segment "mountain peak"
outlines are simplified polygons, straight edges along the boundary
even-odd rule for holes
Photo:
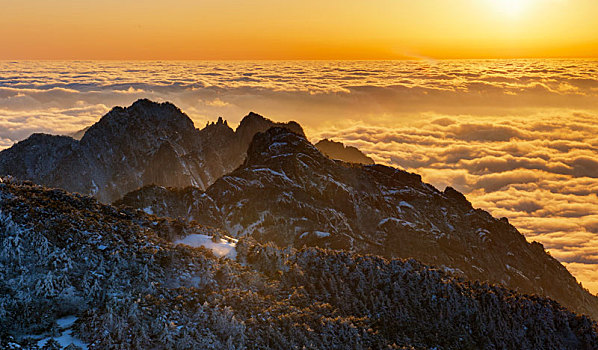
[[[255,135],[248,148],[246,164],[261,164],[271,159],[282,156],[292,154],[296,155],[301,153],[316,159],[324,158],[322,154],[305,138],[303,134],[299,134],[293,130],[283,126],[276,126]]]
[[[352,163],[356,163],[360,164],[371,165],[375,163],[373,159],[367,156],[357,148],[352,146],[347,146],[342,143],[327,139],[324,139],[315,144],[315,145],[321,152],[330,158]]]
[[[104,137],[108,134],[113,138],[126,137],[142,137],[149,134],[158,135],[162,133],[184,133],[195,129],[194,125],[191,119],[177,107],[168,102],[160,103],[151,101],[147,99],[139,99],[128,107],[115,107],[87,130],[80,140],[84,143],[91,138]]]
[[[63,188],[70,191],[93,195],[101,201],[110,202],[137,188],[151,184],[166,186],[195,186],[204,190],[220,177],[241,165],[246,157],[248,146],[256,133],[265,131],[273,126],[284,126],[303,136],[303,131],[297,123],[276,123],[253,112],[245,117],[235,132],[222,117],[200,130],[196,129],[191,119],[176,106],[168,102],[159,103],[146,99],[140,99],[127,107],[115,107],[97,122],[88,128],[76,133],[76,138],[45,135],[35,135],[0,153],[0,175],[11,175],[45,185]]]
[[[249,122],[255,120],[260,120],[264,121],[269,120],[259,114],[252,111],[251,111],[242,119],[241,123],[245,122]]]
[[[212,122],[208,121],[206,124],[206,128],[214,126],[224,126],[227,128],[229,128],[227,120],[225,120],[220,116],[219,116],[216,122]]]
[[[300,135],[305,136],[304,132],[301,126],[296,122],[292,121],[285,123],[277,123],[254,112],[251,112],[243,118],[240,123],[235,132],[241,135],[248,134],[254,134],[258,131],[265,131],[269,128],[273,126],[280,126],[285,127]]]
[[[240,123],[236,130],[236,134],[242,134],[248,130],[261,130],[270,127],[274,123],[270,120],[254,112],[251,112],[243,118]]]
[[[138,109],[159,108],[159,107],[172,109],[180,112],[180,109],[170,102],[158,102],[150,100],[146,98],[141,98],[137,100],[128,108]]]

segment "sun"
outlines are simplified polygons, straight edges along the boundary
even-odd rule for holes
[[[530,4],[530,0],[491,0],[494,6],[496,12],[504,14],[510,16],[516,16],[521,15]]]

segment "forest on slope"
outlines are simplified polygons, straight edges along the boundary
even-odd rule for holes
[[[31,183],[5,179],[0,185],[0,291],[0,339],[3,347],[35,349],[39,337],[61,331],[55,320],[68,315],[77,316],[71,331],[91,349],[127,348],[140,349],[152,347],[185,349],[332,348],[392,348],[495,349],[500,348],[593,349],[598,342],[598,328],[588,317],[574,314],[550,299],[520,294],[498,286],[466,281],[413,260],[392,259],[316,248],[282,249],[247,238],[236,243],[237,259],[219,258],[209,250],[170,243],[176,238],[198,233],[222,237],[222,232],[194,224],[153,216],[137,210],[129,211],[102,204],[93,198],[38,186]]]

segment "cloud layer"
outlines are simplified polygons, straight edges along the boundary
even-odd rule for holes
[[[598,292],[598,87],[598,62],[585,60],[492,60],[488,61],[318,62],[0,62],[0,149],[35,132],[70,133],[90,125],[115,105],[128,105],[138,98],[172,101],[191,117],[198,127],[220,115],[234,124],[251,110],[278,121],[298,120],[314,142],[326,136],[360,148],[379,162],[401,167],[422,174],[425,180],[442,189],[449,184],[464,192],[473,203],[500,217],[505,216],[531,240],[539,241],[592,291]]]

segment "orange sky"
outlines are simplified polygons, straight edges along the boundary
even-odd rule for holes
[[[153,0],[105,0],[101,1],[79,0],[2,0],[0,15],[0,59],[392,59],[425,57],[438,58],[577,57],[598,57],[598,0],[327,0],[282,1],[278,0],[182,0],[169,2]]]

